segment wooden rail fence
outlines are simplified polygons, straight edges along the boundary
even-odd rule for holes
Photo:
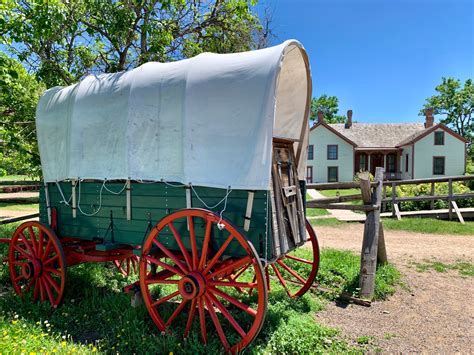
[[[474,181],[474,176],[458,176],[422,179],[391,181],[384,181],[384,169],[376,167],[375,181],[371,182],[368,173],[359,173],[359,182],[314,183],[306,184],[307,189],[324,190],[338,190],[360,188],[360,194],[320,198],[307,201],[306,206],[310,208],[335,209],[362,211],[366,213],[361,256],[360,289],[360,297],[368,299],[372,298],[374,292],[376,263],[387,263],[383,226],[380,217],[382,206],[388,203],[392,203],[392,216],[401,219],[399,204],[408,201],[431,201],[431,208],[434,209],[434,201],[439,200],[449,201],[449,220],[453,218],[453,210],[460,222],[465,223],[455,200],[470,198],[474,198],[474,193],[453,194],[453,181]],[[403,197],[397,197],[397,187],[403,185],[425,184],[423,183],[431,183],[430,195]],[[435,183],[448,183],[448,194],[435,195]],[[364,205],[353,205],[344,202],[363,200]],[[387,185],[392,187],[391,196],[387,197],[386,192]]]
[[[392,203],[392,217],[400,220],[402,216],[400,210],[400,203],[412,201],[430,201],[430,209],[434,211],[434,201],[439,200],[448,201],[448,216],[449,220],[452,220],[455,213],[459,221],[464,224],[464,219],[457,204],[456,200],[463,199],[474,198],[474,192],[459,194],[453,194],[453,182],[458,181],[474,181],[474,175],[468,175],[466,176],[456,176],[436,178],[392,181],[387,181],[383,183],[384,187],[382,203],[384,210],[387,202]],[[402,197],[397,197],[397,187],[404,185],[413,185],[424,184],[426,183],[431,184],[430,191],[430,195],[426,195]],[[436,195],[435,190],[435,183],[448,183],[448,194],[442,194]],[[391,187],[391,196],[387,198],[386,189],[387,185]]]
[[[0,180],[0,203],[12,204],[33,203],[38,202],[38,197],[18,197],[14,195],[18,192],[32,192],[39,191],[41,183],[40,181],[14,180]],[[39,217],[39,213],[32,213],[16,217],[8,218],[0,220],[0,225],[2,225],[35,218]],[[8,194],[7,197],[3,197],[2,194]]]

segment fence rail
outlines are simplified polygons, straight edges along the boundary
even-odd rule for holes
[[[0,203],[5,204],[14,204],[37,203],[39,199],[37,196],[18,196],[17,193],[28,192],[34,192],[38,191],[41,185],[42,181],[24,180],[0,180]],[[0,219],[0,225],[2,225],[35,218],[39,217],[39,213],[31,213],[9,218]]]

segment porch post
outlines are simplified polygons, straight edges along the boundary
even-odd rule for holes
[[[368,152],[367,155],[367,159],[368,161],[367,166],[367,170],[370,174],[371,170],[371,153]]]

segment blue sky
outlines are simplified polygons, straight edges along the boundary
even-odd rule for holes
[[[463,80],[474,77],[474,1],[468,0],[260,0],[258,8],[268,6],[273,12],[273,28],[278,38],[276,42],[291,38],[299,39],[307,50],[310,58],[313,82],[313,97],[323,94],[334,95],[339,98],[340,114],[352,108],[354,112],[353,119],[359,122],[415,122],[424,120],[418,114],[426,98],[435,94],[434,89],[443,76],[451,76]]]

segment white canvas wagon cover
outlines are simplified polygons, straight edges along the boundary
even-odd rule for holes
[[[300,158],[299,171],[304,175],[311,89],[311,81],[307,56],[300,42],[290,40],[276,46],[260,50],[233,54],[218,54],[204,53],[190,59],[168,63],[150,62],[130,71],[111,74],[91,75],[75,85],[48,89],[38,104],[36,120],[38,140],[44,180],[50,182],[72,179],[124,179],[180,182],[193,185],[225,188],[265,190],[269,189],[272,154],[272,136],[294,140]]]

